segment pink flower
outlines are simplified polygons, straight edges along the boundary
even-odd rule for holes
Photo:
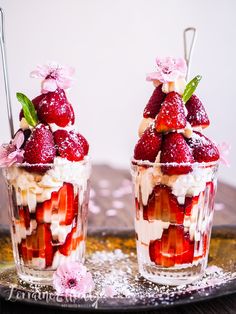
[[[217,146],[220,154],[220,162],[228,167],[230,166],[230,161],[229,163],[228,157],[231,147],[231,145],[229,143],[223,142]]]
[[[151,73],[147,75],[146,79],[148,80],[146,81],[158,81],[162,83],[172,82],[179,78],[184,78],[186,75],[187,68],[186,61],[182,58],[178,58],[166,57],[164,58],[157,58],[156,61],[157,65],[157,69],[156,72]]]
[[[58,267],[56,271],[53,275],[53,285],[58,294],[65,295],[73,295],[79,297],[83,297],[87,293],[91,292],[94,288],[94,284],[91,273],[87,272],[87,268],[83,264],[76,262],[69,262],[63,264]]]
[[[73,76],[75,71],[72,67],[62,66],[56,63],[56,62],[52,62],[45,65],[38,65],[35,70],[30,73],[31,78],[38,78],[43,79],[42,84],[42,93],[52,92],[56,90],[57,88],[66,89],[70,87],[71,87],[73,80],[72,76]]]
[[[9,144],[5,144],[1,145],[0,150],[0,166],[3,167],[8,167],[14,164],[15,163],[21,163],[23,162],[24,150],[20,148],[24,142],[24,134],[22,131],[18,131],[15,136],[13,140]]]

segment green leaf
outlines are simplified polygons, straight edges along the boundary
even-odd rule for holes
[[[186,87],[182,96],[183,102],[186,103],[190,98],[193,94],[202,78],[202,76],[200,75],[198,75],[192,79],[186,86]]]
[[[38,121],[38,119],[36,111],[34,106],[30,99],[25,95],[21,93],[16,93],[16,96],[18,100],[21,104],[23,109],[24,116],[26,120],[29,125],[34,127],[37,125]]]

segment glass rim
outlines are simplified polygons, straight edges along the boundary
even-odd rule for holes
[[[203,167],[218,166],[219,164],[219,159],[215,161],[209,162],[196,162],[192,163],[188,162],[183,163],[185,162],[180,163],[176,162],[165,163],[157,162],[151,162],[147,160],[137,160],[133,158],[131,158],[131,166],[146,166],[153,167],[164,166],[169,167],[184,166],[199,167]]]
[[[91,157],[89,156],[85,156],[84,159],[83,159],[79,161],[69,161],[68,159],[64,158],[62,158],[60,156],[55,156],[61,158],[61,159],[66,161],[57,164],[53,163],[40,163],[30,164],[25,162],[23,163],[15,163],[9,166],[6,166],[0,167],[0,169],[9,169],[14,167],[19,168],[25,168],[25,167],[29,168],[33,167],[32,168],[37,166],[38,167],[47,167],[51,168],[56,167],[61,167],[71,165],[75,166],[76,165],[86,165],[90,163],[91,163]]]

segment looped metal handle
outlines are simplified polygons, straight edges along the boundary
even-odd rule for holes
[[[0,8],[0,15],[1,21],[0,25],[1,27],[0,38],[0,42],[2,61],[3,73],[5,89],[5,94],[6,98],[7,108],[8,117],[9,125],[11,136],[13,139],[14,133],[14,126],[13,122],[12,109],[10,96],[10,92],[8,74],[7,64],[6,55],[5,39],[4,26],[4,14],[2,8]]]
[[[197,35],[197,31],[196,28],[192,27],[191,27],[184,29],[184,35],[183,33],[184,39],[184,57],[186,61],[187,65],[187,69],[186,80],[188,80],[188,78],[190,70],[192,54],[196,40]],[[192,33],[192,36],[190,44],[188,45],[188,42],[187,33]],[[188,46],[189,46],[189,50],[188,51]]]

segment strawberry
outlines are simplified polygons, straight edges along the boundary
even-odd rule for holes
[[[171,267],[175,265],[175,264],[179,264],[192,263],[194,258],[194,241],[191,241],[190,238],[189,233],[184,233],[184,227],[180,225],[169,225],[168,229],[164,229],[161,239],[154,240],[150,241],[149,248],[149,252],[150,260],[154,262],[155,264],[160,265],[166,267]]]
[[[66,127],[69,123],[74,124],[74,113],[73,109],[71,105],[68,101],[65,94],[64,90],[60,89],[58,89],[54,92],[48,92],[45,96],[40,102],[37,107],[37,111],[38,117],[40,121],[47,124],[51,123],[55,123],[57,125],[61,127]]]
[[[56,149],[55,151],[53,136],[49,128],[43,124],[39,124],[36,128],[34,128],[31,135],[25,144],[24,161],[29,164],[34,165],[26,168],[29,172],[33,171],[42,173],[48,170],[48,166],[36,165],[33,164],[47,164],[52,163],[56,154]]]
[[[193,132],[193,134],[192,138],[188,139],[187,140],[188,144],[191,148],[193,153],[193,156],[196,162],[210,162],[217,161],[220,157],[218,149],[216,145],[208,138],[199,132]]]
[[[69,183],[64,183],[62,187],[60,188],[58,192],[52,192],[50,200],[45,201],[37,204],[36,213],[36,221],[39,223],[51,223],[51,214],[58,214],[59,216],[60,225],[70,225],[72,222],[75,216],[78,211],[78,207],[76,208],[74,202],[74,196],[73,185]]]
[[[134,159],[139,160],[147,160],[151,162],[154,162],[161,147],[162,137],[162,135],[157,133],[153,126],[149,126],[145,131],[139,140],[135,147],[134,152]]]
[[[76,250],[76,249],[79,244],[82,239],[83,241],[83,237],[82,235],[78,236],[78,231],[76,226],[74,227],[73,227],[71,231],[67,236],[64,244],[59,247],[59,252],[64,255],[67,256],[71,254],[72,250]]]
[[[151,221],[156,220],[161,220],[165,222],[168,222],[182,224],[184,219],[184,205],[179,205],[176,196],[173,195],[170,188],[166,186],[162,185],[157,185],[149,198],[147,206],[143,206],[143,219]]]
[[[210,122],[208,116],[202,103],[199,98],[195,95],[192,95],[190,99],[187,101],[186,106],[188,112],[187,116],[187,120],[191,125],[193,127],[200,127],[204,128],[208,126],[209,126]]]
[[[71,131],[69,132],[65,130],[57,130],[54,134],[54,139],[57,146],[57,150],[59,155],[63,158],[65,158],[71,161],[79,161],[83,159],[85,155],[87,155],[89,147],[89,146],[85,138],[80,134],[77,135],[75,132]]]
[[[184,111],[184,105],[181,97],[178,93],[174,92],[170,92],[166,97],[164,102],[163,103],[157,116],[156,119],[155,123],[157,132],[166,132],[174,130],[181,129],[185,128],[187,122]]]
[[[144,110],[143,117],[146,118],[152,118],[154,119],[160,110],[162,102],[163,102],[166,96],[166,94],[162,92],[162,84],[155,88],[155,89]]]
[[[20,222],[22,226],[23,226],[27,229],[31,228],[30,227],[30,214],[28,206],[18,206],[18,210]]]
[[[52,265],[54,252],[53,253],[52,241],[52,237],[49,224],[39,224],[37,227],[36,231],[22,240],[19,246],[19,251],[25,263],[31,261],[33,257],[37,258],[41,258],[45,259],[45,266],[48,267]]]
[[[187,144],[182,134],[174,132],[173,133],[169,133],[165,135],[163,140],[160,159],[161,163],[189,163],[186,165],[171,165],[167,166],[167,165],[161,167],[163,173],[169,175],[173,175],[186,174],[192,171],[191,163],[193,163],[194,159],[190,148]]]

